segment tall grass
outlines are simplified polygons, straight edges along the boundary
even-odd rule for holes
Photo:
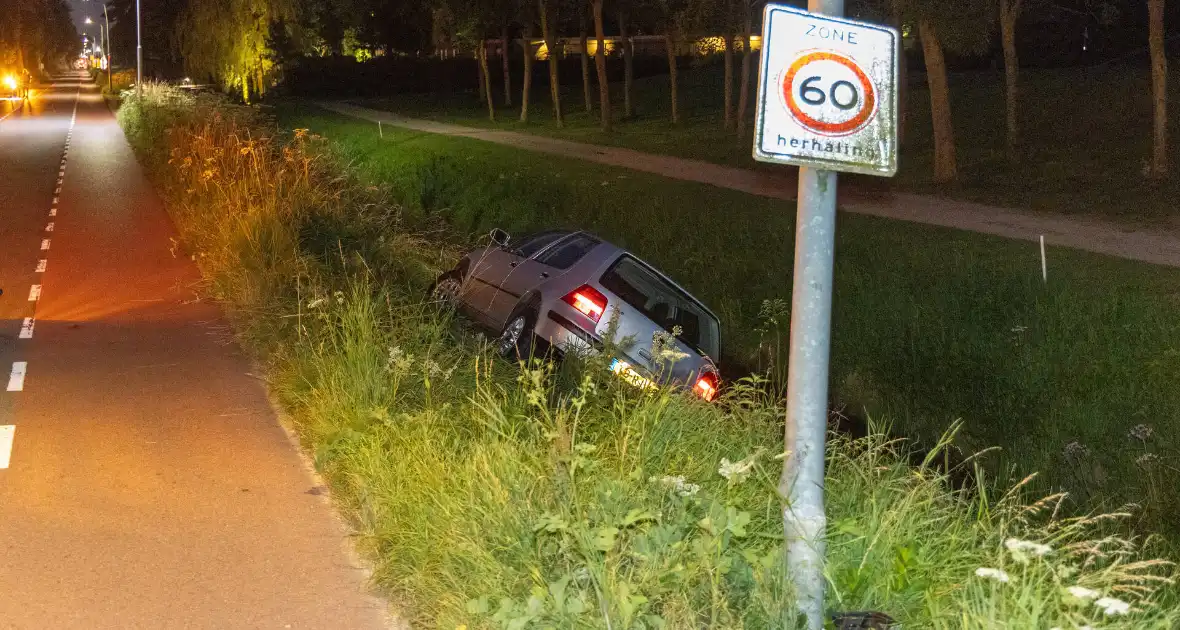
[[[433,274],[454,258],[441,227],[411,226],[380,189],[359,184],[305,130],[282,135],[250,109],[152,87],[120,109],[120,120],[159,186],[183,236],[182,249],[202,266],[209,293],[227,305],[244,342],[265,362],[272,385],[293,416],[300,439],[333,487],[334,496],[376,566],[375,579],[419,626],[447,628],[793,628],[791,586],[783,575],[781,507],[776,491],[782,409],[757,378],[743,380],[714,405],[670,391],[637,391],[613,378],[599,360],[518,366],[493,357],[480,335],[421,297]],[[1118,517],[1062,518],[1057,496],[1029,503],[1019,487],[998,495],[982,480],[967,488],[938,467],[938,449],[914,466],[908,445],[873,430],[867,438],[831,437],[827,484],[829,520],[827,573],[832,611],[877,609],[914,628],[1077,628],[1168,628],[1180,621],[1169,563],[1152,559],[1153,543],[1108,537],[1104,522]]]

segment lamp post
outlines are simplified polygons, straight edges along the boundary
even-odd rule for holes
[[[137,79],[136,83],[137,99],[142,99],[142,52],[141,27],[140,0],[136,0],[137,36]]]
[[[104,54],[106,58],[108,75],[108,92],[113,92],[113,87],[112,73],[113,71],[113,63],[111,51],[111,45],[112,45],[110,33],[109,18],[105,2],[103,5],[104,17],[104,21],[106,25],[106,44],[104,47]]]

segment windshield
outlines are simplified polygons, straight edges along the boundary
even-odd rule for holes
[[[641,312],[669,333],[673,333],[676,326],[680,328],[679,339],[706,356],[716,359],[719,354],[719,322],[697,300],[665,279],[653,270],[630,256],[622,256],[601,278],[602,285],[628,304]]]

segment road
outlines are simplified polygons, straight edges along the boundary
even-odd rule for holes
[[[102,98],[79,78],[65,77],[39,92],[30,104],[0,122],[0,384],[0,477],[0,628],[388,628],[386,604],[366,593],[367,571],[352,558],[345,530],[279,422],[247,358],[240,352],[218,307],[196,299],[197,270],[190,260],[172,255],[174,229]]]

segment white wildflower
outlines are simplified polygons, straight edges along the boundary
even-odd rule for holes
[[[672,476],[654,477],[649,478],[649,482],[658,483],[670,489],[678,495],[682,497],[690,497],[694,496],[699,492],[700,488],[699,484],[688,483],[684,476]]]
[[[1154,453],[1146,453],[1136,459],[1136,463],[1141,466],[1148,466],[1158,461],[1159,457]]]
[[[1152,437],[1154,430],[1152,426],[1145,424],[1138,424],[1128,431],[1128,438],[1135,439],[1141,441],[1145,441]]]
[[[1073,441],[1064,446],[1064,453],[1067,457],[1074,458],[1080,458],[1088,456],[1090,452],[1086,446],[1077,441]]]
[[[435,377],[443,374],[444,372],[438,363],[431,359],[426,359],[423,363],[423,373],[428,377]]]
[[[1071,586],[1066,589],[1069,594],[1077,599],[1086,600],[1093,600],[1098,598],[1102,595],[1100,592],[1081,586]]]
[[[1050,546],[1030,541],[1022,540],[1014,538],[1009,538],[1004,543],[1014,560],[1023,564],[1027,563],[1030,556],[1039,558],[1049,554],[1052,550]]]
[[[388,354],[385,368],[387,372],[398,374],[408,373],[414,362],[413,355],[405,352],[398,346],[391,346]]]
[[[679,326],[674,326],[672,333],[662,330],[658,330],[653,334],[652,341],[652,353],[654,358],[659,362],[675,363],[689,356],[688,354],[680,351],[676,343],[676,336],[682,333]]]
[[[344,302],[344,293],[341,291],[337,291],[333,293],[337,303],[337,304],[342,305]]]
[[[728,481],[730,485],[738,485],[745,481],[754,465],[756,460],[756,455],[736,462],[732,462],[726,458],[722,458],[718,472],[719,474]]]
[[[1008,583],[1010,579],[1009,575],[1002,570],[998,569],[983,567],[981,567],[976,569],[974,573],[977,577],[994,580],[1003,583]]]
[[[307,306],[308,309],[315,309],[322,305],[326,301],[322,298],[317,298],[308,303]]]
[[[1019,334],[1027,331],[1028,329],[1026,326],[1018,325],[1011,329],[1011,333]]]
[[[1095,606],[1103,609],[1104,614],[1108,616],[1125,615],[1130,612],[1130,604],[1116,598],[1108,597],[1104,597],[1094,602]]]

